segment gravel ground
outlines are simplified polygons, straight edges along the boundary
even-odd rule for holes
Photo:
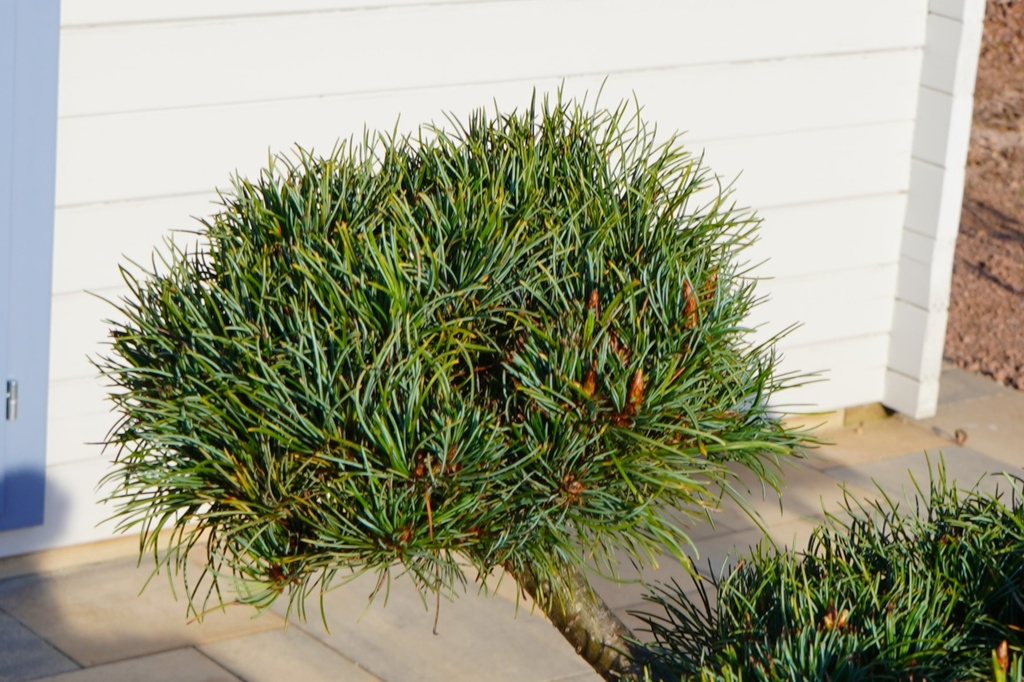
[[[961,223],[956,248],[945,350],[945,360],[970,371],[983,374],[1019,390],[1024,390],[1024,0],[989,0],[975,96],[975,107]]]

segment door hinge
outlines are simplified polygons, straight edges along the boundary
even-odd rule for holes
[[[6,386],[6,419],[9,421],[14,421],[17,419],[18,399],[18,382],[15,380],[8,380]]]

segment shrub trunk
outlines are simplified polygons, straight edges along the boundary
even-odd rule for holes
[[[648,658],[646,650],[635,642],[632,632],[597,594],[583,573],[577,568],[563,562],[558,565],[557,575],[541,572],[532,566],[516,570],[510,567],[506,569],[574,648],[606,681],[643,680],[643,668]]]

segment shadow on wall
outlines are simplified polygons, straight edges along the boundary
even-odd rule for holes
[[[67,495],[37,470],[14,469],[5,473],[0,466],[0,557],[24,552],[23,547],[56,545],[64,530],[70,510],[70,502]],[[37,506],[41,498],[43,502],[41,520]]]

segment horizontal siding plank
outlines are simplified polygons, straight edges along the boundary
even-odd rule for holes
[[[906,194],[887,194],[803,205],[771,208],[761,211],[762,224],[758,232],[759,238],[745,253],[744,257],[754,263],[763,263],[757,271],[764,277],[793,277],[897,263],[900,255],[900,231],[906,208]]]
[[[921,66],[921,52],[908,50],[861,55],[835,55],[737,64],[684,67],[662,71],[622,74],[610,77],[604,88],[607,103],[611,104],[635,94],[647,113],[663,128],[679,130],[696,139],[720,139],[913,120],[917,114],[918,82]],[[587,86],[596,93],[599,81],[592,79]],[[583,92],[583,87],[574,87],[574,91]]]
[[[908,186],[913,127],[911,121],[840,129],[811,131],[763,137],[711,141],[706,144],[706,161],[716,174],[727,180],[736,179],[735,199],[741,204],[761,209],[859,196],[906,192]],[[690,145],[699,149],[702,144],[698,140]]]
[[[109,325],[104,320],[113,318],[117,311],[105,301],[84,291],[68,294],[55,295],[52,300],[52,306],[49,373],[51,382],[84,377],[95,377],[98,373],[89,360],[109,351]],[[103,293],[108,298],[113,301],[128,290],[120,289]]]
[[[307,148],[329,149],[339,136],[359,129],[365,120],[386,129],[393,125],[393,109],[376,99],[377,109],[302,109],[293,103],[266,105],[257,116],[244,116],[235,108],[137,114],[112,117],[61,120],[58,125],[57,206],[64,206],[203,193],[227,185],[230,170],[250,177],[266,165],[268,150],[289,150],[296,142]],[[744,171],[737,200],[760,208],[845,197],[906,191],[909,180],[909,160],[913,122],[901,122],[709,142],[707,161],[716,173],[731,180]],[[696,153],[704,144],[688,136],[684,141]],[[96,159],[104,159],[104,172],[95,172]]]
[[[113,404],[106,399],[108,389],[101,378],[93,376],[50,382],[48,411],[50,416],[47,427],[47,460],[49,466],[59,465],[90,457],[105,456],[100,445],[118,418],[112,411]],[[112,457],[112,452],[105,455]]]
[[[822,377],[836,365],[836,358],[845,358],[851,366],[866,368],[870,367],[885,368],[889,347],[889,334],[880,332],[872,334],[856,336],[808,345],[784,347],[783,356],[784,368],[806,373],[820,373]]]
[[[878,333],[789,348],[783,351],[779,366],[780,372],[817,373],[805,384],[776,394],[772,401],[774,406],[794,412],[822,411],[855,405],[882,401],[889,341],[888,333]],[[843,363],[835,362],[837,358],[843,358]]]
[[[795,0],[771,4],[758,0],[585,0],[544,0],[540,2],[481,2],[314,14],[287,15],[194,23],[156,23],[63,32],[61,51],[61,114],[67,116],[434,87],[524,79],[561,78],[569,75],[613,73],[701,64],[742,62],[802,56],[923,48],[925,32],[924,0],[866,0],[856,3]]]
[[[824,412],[852,406],[878,402],[883,400],[887,370],[884,366],[863,367],[850,364],[834,365],[828,372],[822,374],[821,381],[810,383],[785,391],[777,393],[772,401],[773,406],[781,411],[794,414]],[[806,422],[812,426],[817,423],[813,418]]]
[[[366,9],[370,3],[365,0],[255,0],[177,0],[173,3],[143,2],[136,0],[61,0],[61,27],[66,28],[92,27],[100,25],[218,19],[268,15],[275,16],[289,14]],[[439,4],[437,0],[376,0],[376,8],[389,9],[394,7]],[[455,4],[503,1],[507,2],[515,0],[442,0],[446,4]]]
[[[898,267],[894,264],[808,276],[763,280],[757,283],[757,295],[767,298],[762,305],[754,307],[747,322],[758,329],[754,337],[764,339],[792,325],[800,325],[780,341],[779,348],[785,352],[791,348],[856,337],[888,333],[892,322]]]
[[[201,227],[191,216],[207,216],[217,211],[208,194],[145,201],[96,204],[72,208],[57,209],[55,213],[55,228],[53,282],[53,294],[64,294],[87,290],[96,292],[124,286],[118,266],[134,262],[148,269],[152,267],[154,250],[164,248],[166,239],[173,239],[186,247],[196,242],[196,235],[188,233]]]

